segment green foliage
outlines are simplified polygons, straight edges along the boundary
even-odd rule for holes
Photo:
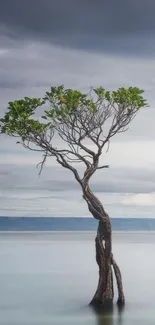
[[[124,88],[120,88],[116,91],[108,91],[101,87],[93,89],[94,96],[90,96],[77,90],[69,89],[64,89],[63,85],[56,87],[51,87],[50,92],[46,92],[44,99],[36,98],[31,98],[25,97],[24,99],[16,100],[13,102],[9,102],[7,110],[4,116],[0,120],[0,131],[11,136],[16,135],[20,136],[23,140],[28,139],[30,135],[34,135],[41,134],[55,120],[59,123],[64,123],[69,119],[81,115],[81,120],[83,117],[83,122],[87,123],[88,133],[89,131],[89,116],[91,116],[91,121],[98,111],[106,107],[111,107],[111,111],[115,114],[120,110],[122,115],[124,111],[130,116],[136,112],[142,107],[148,105],[143,97],[143,90],[135,87]],[[44,123],[43,123],[36,119],[35,114],[37,108],[46,104],[46,109],[44,109],[44,115],[41,117],[44,119]]]
[[[26,134],[34,133],[38,133],[42,132],[45,127],[45,125],[34,119],[31,119],[31,117],[35,112],[36,108],[43,105],[44,101],[39,98],[31,98],[25,97],[24,99],[16,100],[12,102],[7,103],[9,104],[8,109],[3,118],[0,119],[1,133],[5,133],[9,135],[17,135],[21,136],[26,137]]]
[[[111,91],[106,91],[104,88],[101,87],[94,89],[94,91],[97,95],[99,99],[108,101],[109,102],[120,105],[124,105],[126,109],[126,106],[131,106],[133,109],[138,108],[136,109],[143,107],[147,105],[147,103],[145,99],[144,99],[142,95],[144,92],[144,91],[136,87],[132,87],[126,88],[122,87],[115,91],[109,92]]]
[[[132,108],[136,108],[138,109],[146,105],[148,105],[147,104],[142,95],[144,91],[136,87],[132,87],[126,88],[128,89],[121,87],[123,88],[119,88],[118,91],[113,91],[112,95],[113,97],[114,103],[115,101],[118,105],[121,104],[128,106],[130,106],[132,110]]]

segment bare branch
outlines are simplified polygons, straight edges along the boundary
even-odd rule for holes
[[[63,167],[68,169],[72,171],[75,177],[75,178],[82,187],[83,187],[82,181],[76,169],[71,166],[61,154],[55,154],[57,160],[59,164],[61,164]]]
[[[43,160],[39,163],[37,164],[37,168],[40,168],[38,176],[39,175],[40,176],[42,172],[44,166],[48,155],[47,153],[47,151],[43,157]]]
[[[109,168],[109,165],[105,165],[97,167],[97,169],[100,169]]]

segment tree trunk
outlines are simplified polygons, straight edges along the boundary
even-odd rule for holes
[[[96,259],[99,269],[99,277],[98,286],[94,296],[90,303],[91,305],[95,306],[104,305],[105,309],[108,309],[112,307],[113,303],[114,294],[113,281],[113,277],[111,261],[111,236],[107,236],[107,237],[104,236],[106,232],[104,223],[100,220],[99,223],[97,234],[95,241],[96,251]]]
[[[125,305],[125,299],[123,291],[122,279],[120,270],[114,259],[112,254],[110,255],[112,255],[111,259],[111,263],[112,263],[116,279],[118,291],[118,298],[117,303],[120,307]]]
[[[117,284],[118,292],[118,300],[117,302],[119,306],[123,306],[125,303],[121,274],[120,270],[113,257],[112,250],[112,235],[111,224],[110,219],[108,215],[105,211],[101,203],[95,195],[91,191],[88,185],[85,188],[83,193],[84,193],[83,197],[87,202],[89,210],[92,214],[95,219],[99,220],[96,239],[95,238],[96,256],[96,261],[98,265],[99,269],[99,277],[97,289],[92,300],[91,300],[90,304],[96,308],[101,307],[106,310],[112,308],[114,296],[113,279],[113,269],[115,275]]]

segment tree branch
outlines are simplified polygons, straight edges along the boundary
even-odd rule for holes
[[[48,155],[47,153],[47,151],[43,157],[43,160],[39,163],[37,165],[37,169],[40,165],[39,176],[40,176],[42,172],[44,166]]]
[[[102,165],[104,166],[100,166],[96,168],[97,170],[100,169],[109,168],[109,165]]]

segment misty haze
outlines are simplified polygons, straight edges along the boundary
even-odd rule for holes
[[[26,0],[0,0],[0,289],[0,325],[147,325],[155,325],[155,134],[155,0]],[[41,151],[28,150],[31,144]],[[44,168],[39,176],[40,167]]]

